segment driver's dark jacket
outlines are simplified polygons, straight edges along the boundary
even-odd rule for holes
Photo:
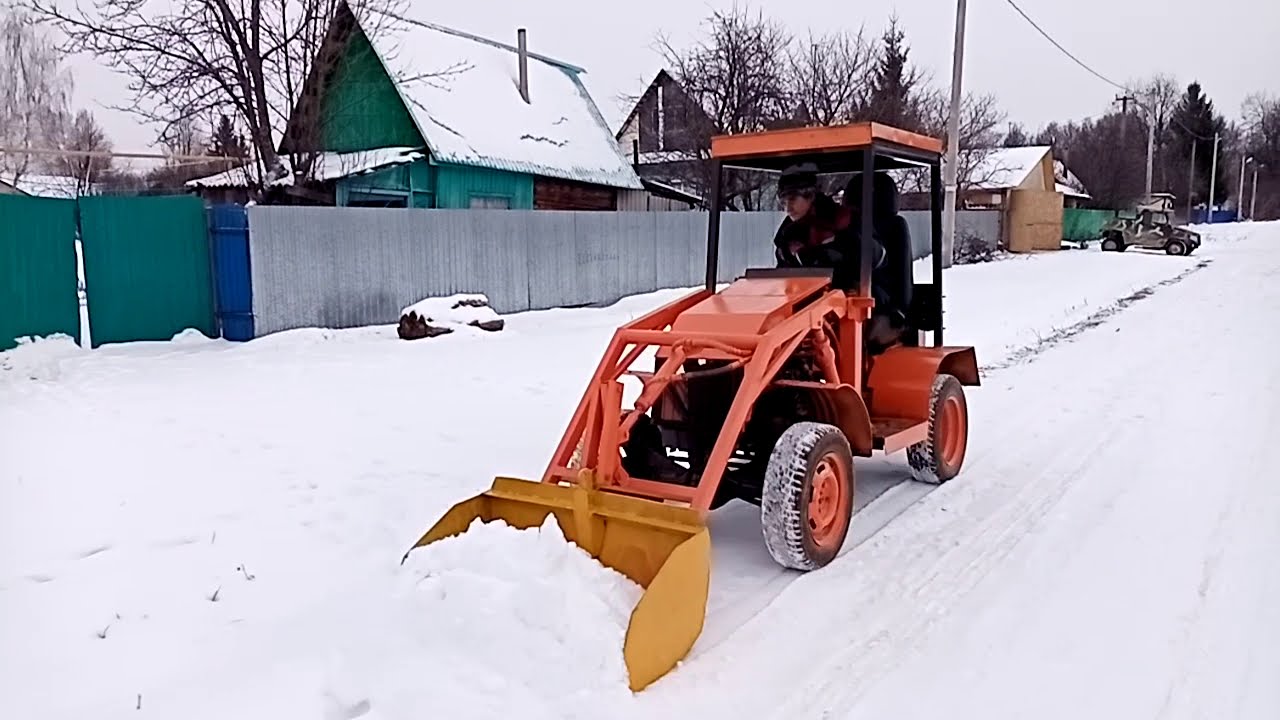
[[[851,207],[838,205],[826,195],[819,194],[810,213],[798,222],[785,217],[774,237],[776,267],[833,267],[833,286],[847,290],[856,286],[860,248],[859,235]],[[873,238],[873,265],[882,265],[884,251]],[[800,248],[794,254],[790,248],[792,242],[799,242]],[[877,294],[873,282],[873,296]]]

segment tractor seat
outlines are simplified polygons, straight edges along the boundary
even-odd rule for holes
[[[872,177],[872,221],[876,237],[886,253],[884,264],[874,272],[874,281],[888,297],[892,306],[904,313],[909,313],[912,303],[914,280],[912,268],[914,260],[909,228],[905,220],[899,213],[899,191],[893,177],[883,172],[877,172]],[[848,184],[845,191],[845,203],[853,203],[860,199],[862,190],[862,175],[855,175]]]

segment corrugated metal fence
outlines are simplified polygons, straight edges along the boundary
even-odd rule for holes
[[[425,297],[467,292],[484,292],[500,313],[610,303],[629,295],[699,285],[704,279],[707,214],[702,212],[574,212],[483,210],[394,210],[366,208],[253,207],[248,210],[255,336],[298,327],[349,327],[396,322],[403,307]],[[783,214],[772,212],[722,214],[719,279],[728,282],[748,267],[773,266],[772,238]],[[961,212],[957,219],[958,232],[972,231],[994,244],[999,236],[999,212]],[[929,255],[929,213],[905,212],[918,258]]]
[[[229,340],[244,341],[254,338],[253,307],[250,266],[249,236],[246,209],[239,205],[216,205],[209,208],[208,217],[209,240],[213,266],[216,317],[221,336]]]
[[[1101,236],[1102,227],[1116,216],[1115,211],[1107,210],[1072,208],[1065,208],[1063,212],[1063,221],[1062,240],[1072,242],[1081,242],[1096,239]]]
[[[154,197],[86,197],[79,200],[92,345],[141,340],[166,340],[191,327],[210,337],[216,337],[211,268],[204,207],[200,199],[192,196],[162,196]]]
[[[0,351],[14,346],[19,336],[65,333],[79,339],[86,329],[95,347],[107,343],[141,340],[166,340],[185,328],[195,328],[212,337],[217,335],[213,312],[212,277],[202,202],[192,196],[45,198],[6,196],[0,199]],[[81,328],[77,284],[77,234],[80,240],[90,328]]]
[[[61,333],[80,339],[75,241],[76,231],[76,203],[71,200],[36,198],[0,194],[0,351],[14,347],[20,337]]]

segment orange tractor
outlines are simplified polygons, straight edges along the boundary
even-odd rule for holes
[[[537,526],[553,513],[568,539],[646,589],[630,620],[623,651],[633,691],[642,689],[669,671],[690,650],[703,628],[710,580],[709,512],[735,497],[760,505],[764,542],[777,563],[800,571],[827,565],[839,552],[853,520],[855,458],[905,450],[912,477],[925,482],[943,483],[959,472],[967,444],[967,408],[962,386],[979,384],[974,348],[943,346],[940,140],[872,123],[715,136],[711,148],[713,170],[705,287],[617,329],[539,483],[498,477],[488,491],[454,506],[413,548],[464,532],[474,520],[501,520],[520,529]],[[864,339],[864,324],[872,317],[872,252],[864,242],[852,287],[834,287],[832,270],[820,268],[751,269],[717,293],[721,176],[727,167],[777,172],[795,163],[814,163],[820,174],[854,173],[865,179],[890,168],[928,168],[931,180],[932,283],[916,283],[911,276],[912,252],[906,236],[884,237],[886,260],[899,266],[910,301],[903,341],[872,353]],[[642,385],[632,407],[623,408],[623,376],[637,377]],[[861,181],[861,208],[873,208],[873,183]],[[872,236],[872,212],[860,212],[861,237]],[[651,372],[632,368],[649,349],[655,357]]]

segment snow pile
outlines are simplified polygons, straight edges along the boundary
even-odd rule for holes
[[[451,296],[427,298],[402,309],[398,332],[402,339],[418,339],[452,332],[452,326],[470,326],[489,331],[500,331],[506,324],[490,306],[487,296],[480,294],[456,294]]]
[[[192,328],[186,328],[173,336],[170,341],[178,345],[197,345],[208,342],[214,341],[198,329]]]
[[[498,717],[517,711],[522,718],[561,718],[565,707],[624,701],[631,695],[622,651],[630,613],[644,590],[621,574],[604,566],[565,538],[553,515],[539,528],[519,530],[498,521],[485,524],[476,519],[466,533],[412,551],[403,569],[412,577],[386,622],[396,630],[363,641],[343,654],[324,693],[335,717],[365,711],[372,717]]]
[[[18,346],[10,350],[0,352],[0,377],[15,379],[46,380],[57,380],[61,375],[60,361],[80,355],[84,352],[72,337],[62,333],[57,333],[46,337],[22,337],[17,339]]]

